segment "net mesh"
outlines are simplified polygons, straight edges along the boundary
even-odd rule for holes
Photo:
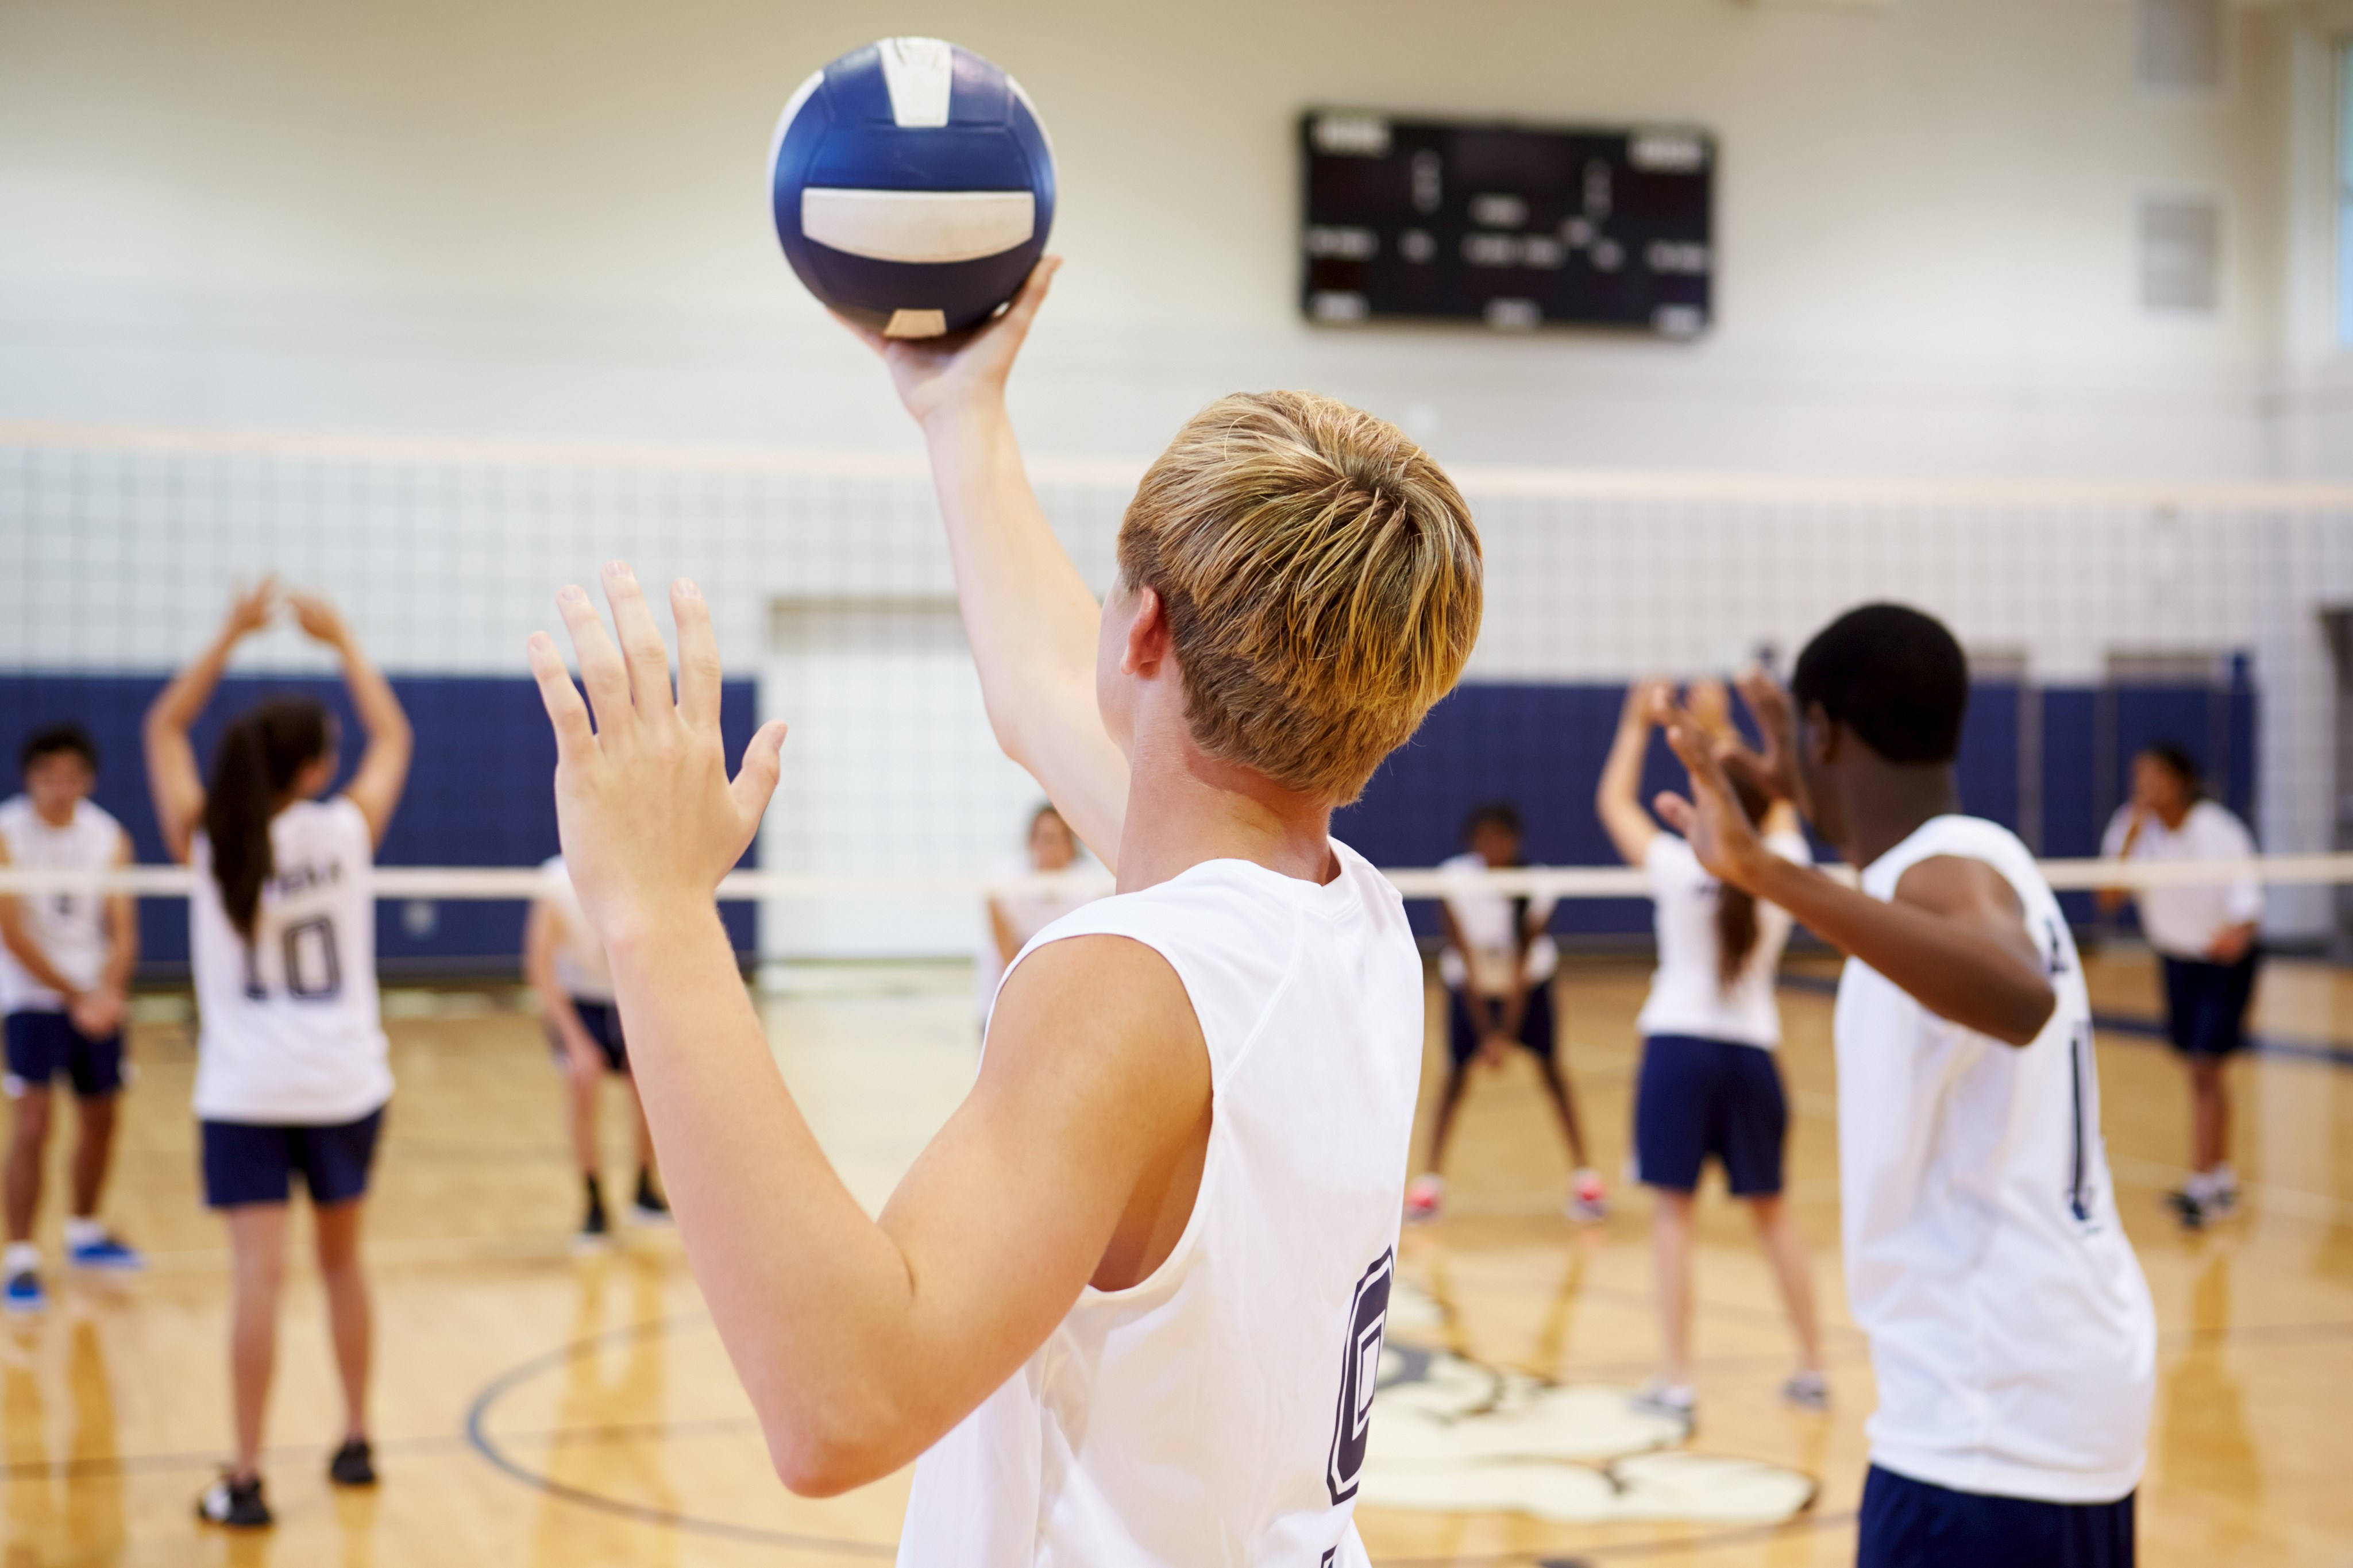
[[[964,644],[929,477],[915,457],[681,448],[586,447],[0,426],[0,748],[59,718],[90,724],[109,754],[99,797],[131,826],[142,859],[161,858],[136,763],[136,716],[161,680],[210,636],[234,582],[270,572],[335,596],[417,720],[418,770],[385,857],[388,867],[526,870],[554,849],[548,742],[522,659],[525,637],[553,623],[552,589],[623,556],[649,582],[691,574],[712,602],[730,676],[727,726],[737,743],[766,717],[791,722],[785,778],[763,833],[739,940],[769,957],[965,952],[973,942],[972,890],[1014,872],[1036,785],[996,751]],[[2353,489],[2282,486],[1956,485],[1497,469],[1460,471],[1488,552],[1487,616],[1462,689],[1341,818],[1339,831],[1379,863],[1411,872],[1452,853],[1468,807],[1504,795],[1528,818],[1530,858],[1561,867],[1609,865],[1589,802],[1624,682],[1639,675],[1724,672],[1757,655],[1784,659],[1836,612],[1868,599],[1902,599],[1945,617],[1971,650],[1978,684],[1961,773],[1966,800],[2058,860],[2094,855],[2135,749],[2158,738],[2183,743],[2272,854],[2311,856],[2335,847],[2339,690],[2327,615],[2353,601]],[[1090,584],[1107,585],[1117,523],[1142,464],[1040,459],[1033,465],[1045,510]],[[462,879],[413,881],[385,938],[391,962],[510,955],[519,911],[442,909],[491,897]],[[244,650],[215,715],[267,689],[332,685],[331,665],[288,630]],[[1647,920],[1622,876],[1560,878],[1565,931],[1635,931]],[[2310,863],[2269,874],[2274,935],[2319,941],[2333,931],[2332,900]]]

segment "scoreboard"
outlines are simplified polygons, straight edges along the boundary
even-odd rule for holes
[[[1383,320],[1474,320],[1505,331],[1557,323],[1616,327],[1686,339],[1704,331],[1711,321],[1713,139],[1688,128],[1553,128],[1410,119],[1356,111],[1310,110],[1300,121],[1305,175],[1301,304],[1310,321],[1329,325]]]

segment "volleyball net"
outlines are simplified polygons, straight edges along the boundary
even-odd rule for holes
[[[792,724],[779,790],[748,864],[721,889],[740,948],[773,960],[969,952],[983,893],[1016,884],[1038,785],[996,749],[965,644],[929,476],[919,455],[0,425],[0,773],[32,729],[69,720],[91,731],[103,754],[98,797],[132,833],[149,951],[164,962],[185,951],[184,873],[164,866],[138,756],[138,719],[165,678],[213,635],[234,583],[269,574],[334,596],[409,709],[418,743],[409,790],[382,848],[380,957],[388,966],[476,963],[514,952],[540,862],[555,852],[552,742],[522,655],[531,630],[554,627],[553,591],[622,557],[649,583],[691,574],[712,604],[729,677],[722,715],[732,750],[771,717]],[[2093,865],[2141,746],[2179,743],[2258,835],[2273,938],[2318,945],[2336,936],[2334,883],[2353,880],[2353,858],[2338,856],[2339,622],[2353,606],[2353,487],[2285,484],[1929,483],[1850,478],[1453,468],[1477,518],[1489,563],[1486,621],[1462,683],[1335,826],[1417,901],[1464,884],[1439,874],[1473,806],[1504,800],[1520,813],[1532,871],[1489,874],[1493,890],[1557,898],[1564,938],[1635,938],[1649,927],[1640,875],[1617,865],[1590,804],[1628,680],[1784,663],[1816,628],[1855,603],[1896,598],[1945,617],[1971,653],[1975,686],[1958,773],[1966,808],[2014,827],[2066,889],[2244,871]],[[1091,584],[1108,586],[1118,522],[1144,462],[1042,456],[1030,466],[1045,512]],[[195,735],[202,756],[222,720],[263,695],[295,689],[342,706],[332,660],[285,628],[247,645]],[[1643,788],[1680,787],[1682,772],[1654,742]]]

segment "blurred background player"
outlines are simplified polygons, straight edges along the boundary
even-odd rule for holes
[[[2239,1184],[2230,1162],[2230,1100],[2225,1068],[2245,1044],[2244,1026],[2261,959],[2258,938],[2263,905],[2261,884],[2251,876],[2228,882],[2142,889],[2135,896],[2145,937],[2159,958],[2169,1039],[2189,1070],[2192,1096],[2191,1173],[2182,1190],[2168,1194],[2184,1226],[2194,1229],[2235,1209]],[[2148,861],[2244,860],[2256,855],[2255,840],[2244,822],[2206,794],[2195,763],[2179,744],[2161,742],[2143,750],[2133,761],[2131,797],[2107,827],[2102,852],[2111,858]],[[2102,889],[2097,900],[2104,914],[2117,909],[2127,896],[2122,889]]]
[[[548,889],[532,904],[524,930],[524,978],[537,994],[543,1026],[566,1077],[573,1142],[584,1183],[586,1208],[577,1237],[584,1246],[601,1246],[611,1233],[599,1180],[598,1090],[606,1076],[617,1077],[628,1093],[638,1162],[630,1217],[641,1225],[669,1224],[670,1209],[653,1180],[653,1145],[630,1070],[607,958],[586,923],[560,855],[543,863]]]
[[[1094,900],[1099,895],[1083,889],[1008,888],[992,889],[985,902],[987,928],[976,962],[976,1007],[984,1030],[1001,977],[1031,937],[1061,916]],[[1026,844],[1026,858],[1020,872],[1063,873],[1076,867],[1081,852],[1076,837],[1058,811],[1050,803],[1039,806],[1031,816]]]
[[[1781,1199],[1788,1109],[1774,1053],[1781,1036],[1774,980],[1792,924],[1787,912],[1710,875],[1683,837],[1661,830],[1638,797],[1653,719],[1672,702],[1672,685],[1651,679],[1630,687],[1597,792],[1596,813],[1621,858],[1645,872],[1652,899],[1659,963],[1636,1027],[1644,1039],[1635,1105],[1634,1175],[1651,1191],[1654,1271],[1665,1354],[1662,1373],[1641,1395],[1647,1407],[1690,1421],[1695,1410],[1691,1356],[1694,1196],[1704,1164],[1711,1155],[1722,1164],[1731,1194],[1748,1203],[1799,1344],[1800,1369],[1783,1385],[1784,1397],[1805,1409],[1827,1407],[1807,1250]],[[1794,807],[1736,778],[1739,804],[1770,851],[1801,866],[1812,858]],[[1723,682],[1692,682],[1686,699],[1693,718],[1718,741],[1735,736]]]
[[[0,1012],[5,1012],[5,1088],[16,1107],[5,1174],[5,1305],[14,1311],[37,1310],[46,1301],[33,1233],[42,1185],[56,1077],[67,1077],[78,1106],[78,1139],[72,1160],[70,1205],[64,1227],[65,1257],[77,1268],[136,1268],[142,1260],[97,1218],[117,1121],[117,1098],[125,1083],[122,1028],[127,1015],[127,987],[138,954],[134,901],[87,889],[0,898]],[[68,722],[33,733],[19,753],[25,792],[0,805],[0,866],[87,872],[127,864],[132,859],[129,838],[115,818],[88,798],[97,781],[98,751],[85,729]]]
[[[411,728],[394,692],[332,605],[313,595],[290,594],[283,601],[304,634],[336,652],[366,743],[343,792],[321,800],[339,772],[335,721],[316,700],[275,698],[238,716],[222,731],[209,778],[200,778],[188,732],[216,688],[236,645],[276,618],[280,600],[273,579],[238,595],[212,645],[172,679],[149,710],[143,732],[157,821],[168,853],[195,871],[190,905],[191,961],[201,1025],[193,1107],[200,1121],[205,1202],[227,1220],[233,1276],[231,1356],[236,1458],[196,1501],[199,1518],[238,1528],[270,1524],[258,1467],[275,1351],[291,1178],[300,1173],[311,1197],[317,1253],[345,1409],[344,1437],[328,1469],[337,1486],[375,1483],[365,1413],[371,1342],[370,1310],[360,1253],[362,1205],[392,1083],[376,988],[373,858],[403,794],[412,750]]]
[[[1969,689],[1967,658],[1944,625],[1909,607],[1879,603],[1849,612],[1816,636],[1799,658],[1787,694],[1759,673],[1742,684],[1766,742],[1761,755],[1677,712],[1669,741],[1692,774],[1692,799],[1662,795],[1656,804],[1713,874],[1774,902],[1848,956],[1834,1015],[1843,1252],[1851,1311],[1869,1339],[1878,1394],[1858,1530],[1858,1568],[2127,1568],[2135,1560],[2135,1495],[2145,1468],[2157,1330],[2148,1287],[2118,1218],[2101,1133],[2090,999],[2061,906],[2023,843],[1998,824],[1960,814],[1955,764]],[[1850,887],[1767,848],[1737,799],[1726,765],[1799,808],[1861,877]]]
[[[1603,1183],[1590,1165],[1573,1093],[1558,1066],[1553,984],[1557,967],[1557,948],[1546,931],[1556,900],[1483,892],[1448,895],[1439,906],[1445,943],[1440,965],[1448,994],[1449,1070],[1432,1129],[1429,1167],[1407,1190],[1407,1213],[1418,1220],[1435,1216],[1444,1203],[1443,1161],[1453,1119],[1473,1060],[1498,1067],[1514,1044],[1530,1051],[1564,1130],[1575,1166],[1565,1211],[1573,1220],[1596,1221],[1607,1212]],[[1524,823],[1515,805],[1497,800],[1474,807],[1462,826],[1465,850],[1441,863],[1440,870],[1461,873],[1521,867]]]

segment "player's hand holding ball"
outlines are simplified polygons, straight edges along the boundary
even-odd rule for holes
[[[1061,262],[1059,257],[1047,257],[1039,261],[1005,312],[965,331],[935,339],[894,339],[842,315],[838,318],[882,358],[905,408],[927,428],[936,420],[974,404],[1001,404],[1010,371]]]
[[[668,648],[630,568],[615,561],[602,574],[618,646],[582,588],[567,585],[557,596],[588,695],[585,704],[550,636],[536,632],[527,645],[531,665],[556,737],[555,793],[562,849],[584,912],[607,950],[620,950],[712,911],[714,889],[749,846],[778,779],[783,723],[765,724],[748,744],[741,769],[730,779],[720,727],[722,669],[707,605],[694,584],[682,578],[671,587],[670,603],[678,635],[679,679],[673,700]]]

